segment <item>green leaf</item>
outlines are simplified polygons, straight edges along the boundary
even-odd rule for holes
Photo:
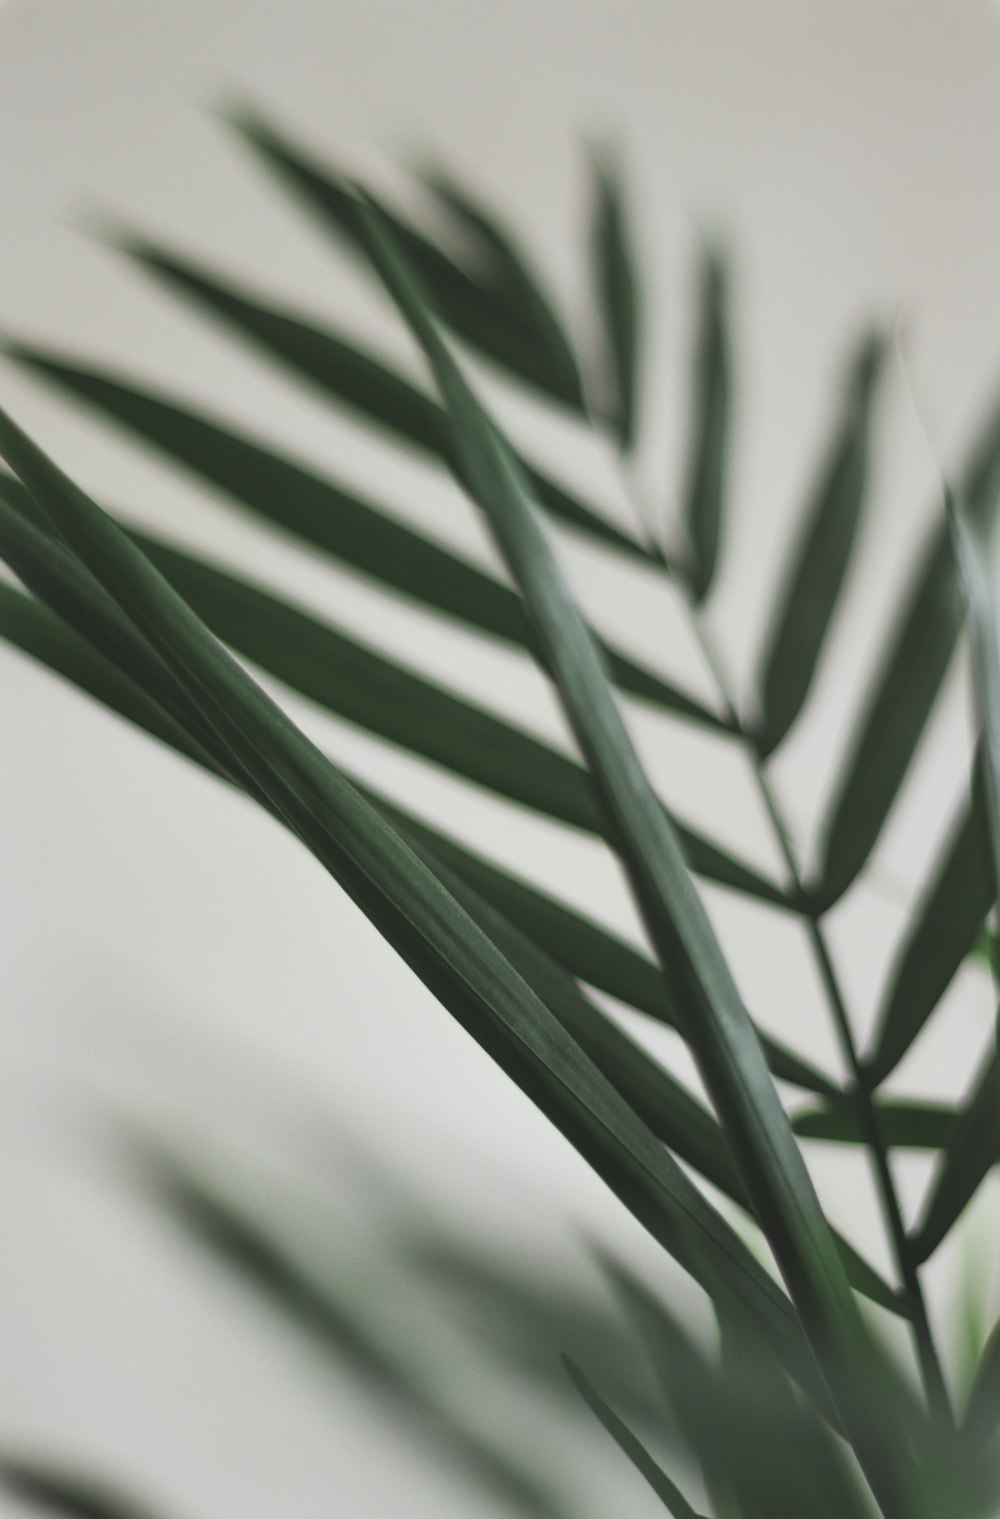
[[[637,264],[627,223],[624,191],[618,164],[606,153],[598,153],[592,161],[594,206],[593,229],[594,286],[603,339],[604,361],[600,378],[604,409],[622,450],[630,450],[634,442],[638,421],[638,397],[640,362],[641,303]]]
[[[0,413],[0,452],[18,472],[41,510],[159,656],[217,734],[220,745],[445,1006],[579,1150],[621,1200],[706,1289],[739,1301],[807,1385],[815,1385],[797,1322],[786,1297],[531,990],[436,878],[333,764],[312,745],[223,649],[120,529],[46,458],[4,413]]]
[[[955,1108],[924,1102],[886,1099],[876,1103],[876,1114],[880,1132],[886,1144],[896,1148],[926,1150],[942,1150],[952,1139],[959,1115]],[[837,1107],[826,1106],[800,1110],[792,1115],[792,1128],[801,1137],[848,1145],[864,1145],[868,1142],[853,1108],[842,1105]]]
[[[321,623],[264,590],[146,535],[138,535],[145,553],[219,637],[289,685],[335,713],[542,814],[586,831],[602,834],[605,822],[593,801],[588,777],[582,767],[525,732],[388,660],[328,624]],[[781,903],[779,890],[689,829],[680,830],[693,868],[726,885]],[[0,494],[16,507],[24,502],[15,481],[0,476]]]
[[[403,218],[392,215],[393,228],[419,269],[438,313],[457,335],[518,379],[538,388],[548,397],[578,412],[583,407],[579,376],[562,345],[554,344],[549,324],[539,322],[535,308],[525,309],[523,288],[512,301],[507,283],[496,280],[495,269],[487,266],[485,281],[465,268],[431,238]],[[229,121],[283,185],[291,189],[341,245],[354,254],[361,250],[353,196],[344,190],[339,174],[320,164],[250,106],[241,105],[225,113]]]
[[[992,888],[990,906],[995,904],[1000,884],[1000,658],[997,647],[997,617],[985,545],[977,541],[964,503],[960,498],[950,497],[948,503],[949,526],[967,612],[971,645],[974,700],[980,731],[980,740],[977,753],[977,775],[981,785],[981,816],[985,824],[984,833],[988,845]]]
[[[756,744],[763,758],[777,748],[798,716],[808,695],[849,567],[868,488],[874,399],[885,352],[885,339],[878,333],[865,336],[853,361],[837,428],[788,562],[766,636],[759,680],[761,708]]]
[[[994,1049],[987,1059],[971,1096],[959,1114],[949,1144],[944,1152],[919,1225],[912,1239],[913,1257],[921,1263],[929,1258],[948,1234],[993,1166],[1000,1160],[1000,1057]]]
[[[497,217],[442,168],[428,168],[420,175],[423,182],[472,246],[471,256],[463,264],[478,286],[487,290],[527,332],[531,333],[550,373],[556,378],[560,393],[573,398],[573,406],[582,413],[587,411],[578,364],[567,332],[550,294],[545,290],[540,277],[509,230],[501,224]]]
[[[130,431],[180,465],[223,492],[255,516],[423,606],[519,648],[527,647],[528,629],[519,597],[499,581],[365,500],[199,412],[184,408],[156,393],[104,372],[68,363],[28,345],[7,344],[7,355]],[[604,644],[612,675],[630,693],[717,731],[728,731],[724,719],[622,653]]]
[[[230,281],[137,236],[119,230],[104,237],[144,269],[224,323],[325,396],[394,437],[458,472],[444,416],[435,402],[380,358],[358,348],[356,344],[245,294]],[[609,548],[647,565],[652,562],[648,550],[573,492],[524,461],[542,504],[553,519]]]
[[[105,650],[108,658],[74,636],[60,618],[19,591],[0,582],[0,636],[149,733],[223,778],[233,780],[211,755],[215,735],[207,734],[208,747],[191,739],[185,726],[197,721],[197,714],[176,690],[170,676],[119,615],[115,606],[69,558],[21,517],[0,505],[0,555],[71,623]],[[348,776],[413,845],[430,853],[519,929],[545,947],[566,970],[662,1021],[672,1025],[673,1016],[661,972],[638,952],[591,919],[497,866]],[[821,1073],[777,1043],[767,1043],[768,1057],[777,1075],[820,1094],[836,1094],[836,1088]],[[141,684],[121,672],[131,669]],[[0,503],[6,482],[0,476]],[[160,701],[146,694],[151,685]],[[171,715],[175,710],[184,714],[180,722]]]
[[[598,655],[568,592],[540,528],[521,472],[466,384],[421,301],[387,224],[369,201],[361,209],[372,258],[426,354],[452,418],[456,443],[504,559],[533,619],[540,653],[553,678],[608,815],[610,828],[665,972],[680,993],[677,1014],[740,1168],[757,1216],[834,1388],[859,1458],[889,1512],[904,1513],[901,1495],[872,1439],[879,1415],[855,1379],[868,1338],[845,1277],[837,1249],[768,1072],[759,1042],[685,865],[680,846],[645,777],[611,697]]]
[[[963,960],[971,951],[997,893],[989,867],[980,787],[974,787],[968,804],[936,864],[934,874],[925,889],[895,960],[877,1018],[874,1049],[866,1063],[868,1079],[875,1085],[886,1078],[911,1047],[947,989]]]
[[[391,1325],[382,1328],[378,1314],[357,1301],[360,1292],[339,1277],[311,1268],[240,1198],[222,1191],[171,1156],[146,1144],[137,1147],[145,1178],[159,1200],[197,1241],[251,1284],[269,1305],[307,1333],[311,1345],[319,1345],[366,1379],[383,1400],[390,1401],[444,1447],[451,1463],[465,1469],[481,1486],[530,1519],[568,1519],[566,1508],[498,1444],[488,1439],[437,1389],[431,1339],[416,1362],[393,1342]],[[362,1279],[369,1288],[372,1262],[360,1259],[357,1269],[368,1272]],[[362,1299],[374,1296],[362,1288]]]
[[[718,251],[709,249],[704,253],[700,275],[699,313],[693,376],[693,413],[683,496],[684,526],[689,551],[688,578],[696,605],[705,599],[712,585],[718,559],[726,504],[732,384],[728,310],[728,280],[724,263]]]
[[[1000,1423],[1000,1322],[993,1327],[982,1352],[970,1393],[963,1423],[963,1430],[974,1445],[983,1445],[995,1440]]]
[[[583,1399],[618,1446],[676,1519],[703,1519],[691,1505],[677,1486],[652,1456],[645,1446],[595,1389],[583,1372],[570,1357],[564,1355],[561,1359],[571,1380]]]
[[[825,1423],[797,1400],[765,1346],[748,1338],[745,1327],[728,1322],[721,1361],[709,1354],[633,1274],[599,1251],[599,1261],[634,1328],[635,1338],[654,1365],[672,1423],[699,1464],[716,1513],[794,1519],[807,1514],[833,1519],[867,1518],[871,1510],[844,1458],[843,1446]]]
[[[125,1494],[117,1485],[65,1464],[24,1457],[1,1455],[0,1460],[0,1485],[17,1501],[35,1509],[66,1516],[70,1519],[150,1519],[154,1511],[144,1502]]]
[[[911,763],[951,663],[962,624],[961,600],[945,525],[932,530],[917,571],[907,589],[867,695],[824,823],[819,878],[812,891],[819,909],[827,910],[843,895],[864,866],[880,834]],[[976,529],[986,533],[994,522],[1000,498],[1000,412],[994,412],[980,436],[964,475],[961,493]]]

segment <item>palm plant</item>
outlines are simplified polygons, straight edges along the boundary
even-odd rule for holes
[[[0,581],[0,635],[258,803],[311,851],[445,1007],[575,1147],[629,1211],[705,1292],[718,1324],[712,1343],[694,1338],[668,1306],[609,1258],[605,1271],[659,1374],[666,1455],[649,1450],[634,1403],[612,1407],[600,1367],[567,1360],[565,1377],[673,1515],[982,1515],[997,1512],[1000,1332],[975,1347],[968,1389],[951,1385],[926,1305],[924,1271],[997,1160],[997,1056],[991,1049],[961,1104],[893,1101],[882,1089],[935,1013],[963,960],[987,943],[1000,866],[1000,686],[985,544],[1000,500],[1000,412],[991,415],[945,503],[865,689],[812,869],[806,869],[775,787],[771,762],[805,710],[850,569],[866,503],[885,335],[871,330],[856,345],[828,449],[787,556],[749,702],[740,701],[704,615],[726,538],[731,382],[727,266],[716,247],[702,261],[688,459],[675,543],[666,547],[641,504],[632,466],[641,409],[643,309],[622,181],[610,159],[594,159],[591,264],[602,338],[591,364],[510,231],[447,175],[424,175],[429,214],[409,220],[307,153],[252,110],[230,117],[244,141],[346,251],[377,274],[424,356],[436,396],[375,354],[152,240],[117,227],[109,236],[131,261],[355,417],[452,472],[487,523],[508,579],[488,573],[369,501],[171,396],[26,341],[7,339],[7,357],[132,434],[269,526],[463,629],[531,653],[551,679],[576,743],[576,759],[248,580],[99,508],[6,415],[0,417],[0,554],[25,589]],[[351,776],[306,737],[233,654],[335,714],[525,808],[604,840],[622,867],[642,920],[649,952]],[[967,802],[932,870],[896,954],[869,1047],[860,1044],[830,947],[826,918],[864,872],[913,761],[968,619],[980,731]],[[674,818],[651,786],[621,713],[634,700],[744,752],[784,863],[778,880]],[[742,895],[800,925],[817,967],[846,1080],[770,1035],[748,1010],[694,877]],[[717,702],[702,701],[594,632],[574,602],[552,548],[550,523],[674,586],[717,681]],[[530,460],[498,424],[467,377],[470,356],[611,444],[636,495],[638,527],[629,530]],[[180,1214],[312,1327],[344,1345],[344,1322],[327,1296],[220,1190],[159,1155],[153,1173]],[[886,1275],[831,1226],[806,1163],[803,1140],[852,1145],[868,1154],[893,1259]],[[7,1476],[23,1493],[75,1512],[109,1512],[123,1501],[11,1457]],[[630,1033],[603,998],[677,1031],[695,1061],[707,1103]],[[463,1454],[522,1511],[554,1514],[551,1498],[458,1430]],[[906,1222],[892,1161],[904,1148],[931,1152],[935,1169],[918,1221]],[[399,1386],[399,1370],[354,1329],[346,1337],[377,1376]]]

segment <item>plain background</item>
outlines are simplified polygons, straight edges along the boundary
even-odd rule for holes
[[[720,235],[734,254],[740,370],[731,534],[711,619],[745,688],[794,521],[819,453],[849,347],[868,320],[892,324],[906,359],[888,377],[873,511],[813,703],[776,769],[799,839],[809,849],[878,640],[935,504],[935,455],[950,468],[1000,385],[1000,12],[991,3],[724,3],[720,0],[515,0],[487,9],[468,0],[178,3],[29,0],[0,7],[0,327],[128,368],[249,425],[485,560],[490,552],[470,509],[447,483],[372,439],[142,281],[84,230],[94,211],[113,212],[417,363],[386,303],[265,180],[211,110],[232,92],[251,94],[309,142],[406,196],[398,161],[437,154],[518,224],[570,316],[588,333],[586,137],[619,143],[634,192],[649,315],[642,466],[669,522],[683,455],[692,281],[699,238]],[[0,1040],[0,1345],[0,1443],[64,1451],[116,1469],[179,1515],[389,1513],[404,1496],[411,1513],[467,1512],[468,1500],[394,1432],[181,1245],[120,1167],[115,1136],[137,1118],[189,1145],[307,1174],[354,1230],[375,1208],[361,1161],[373,1153],[417,1207],[432,1205],[493,1246],[584,1276],[576,1228],[582,1221],[678,1285],[572,1153],[450,1022],[310,859],[250,808],[8,651],[0,650],[5,739],[2,752],[3,1022]],[[92,492],[267,579],[412,663],[565,743],[548,689],[524,664],[269,540],[229,509],[3,365],[0,400]],[[964,785],[969,726],[959,668],[868,879],[837,914],[833,929],[859,1027],[864,1028],[907,907]],[[481,845],[634,930],[614,868],[592,847],[289,702],[331,751]],[[766,865],[774,858],[743,770],[729,752],[635,709],[634,730],[666,793],[685,815]],[[805,954],[791,930],[719,892],[708,900],[760,1017],[815,1056],[836,1063]],[[658,589],[565,539],[566,564],[595,618],[678,679],[709,690],[677,607]],[[900,1090],[954,1093],[966,1078],[990,1023],[986,980],[971,968],[900,1077]],[[617,511],[623,509],[607,460],[512,395],[497,393],[504,414]],[[878,1254],[862,1166],[817,1152],[815,1168],[836,1217]],[[648,1500],[592,1455],[595,1495],[625,1490],[637,1516]],[[936,1309],[947,1320],[956,1260],[936,1273]],[[915,1203],[921,1168],[904,1175]]]

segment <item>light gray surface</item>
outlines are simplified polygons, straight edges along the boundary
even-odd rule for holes
[[[859,323],[873,315],[902,322],[911,374],[936,445],[950,463],[1000,381],[1000,205],[994,146],[1000,138],[1000,16],[989,4],[752,4],[514,0],[490,9],[463,0],[199,4],[32,0],[0,11],[0,325],[128,366],[257,427],[477,554],[489,553],[473,515],[450,487],[385,450],[149,287],[71,226],[89,208],[109,207],[414,360],[386,305],[269,186],[204,107],[235,86],[257,96],[307,139],[396,186],[392,154],[432,148],[520,221],[571,314],[586,319],[580,134],[607,132],[623,142],[636,192],[653,317],[644,463],[655,496],[668,503],[681,466],[691,265],[698,229],[720,229],[736,253],[741,361],[734,525],[713,620],[743,680],[749,675],[790,524],[823,436],[839,365]],[[447,1513],[448,1488],[343,1389],[317,1395],[323,1373],[237,1301],[108,1175],[88,1136],[108,1100],[187,1125],[302,1136],[296,1090],[377,1147],[404,1180],[464,1210],[475,1228],[572,1262],[579,1217],[643,1256],[643,1243],[563,1144],[467,1041],[300,850],[250,809],[1,649],[6,738],[2,763],[4,937],[0,1194],[9,1242],[0,1269],[0,1432],[103,1457],[189,1515],[341,1514]],[[545,685],[511,655],[456,639],[449,630],[265,537],[3,365],[0,398],[86,486],[261,573],[427,669],[559,736],[561,727]],[[898,367],[891,376],[876,509],[814,707],[777,770],[801,837],[811,837],[836,766],[857,689],[933,501],[933,466]],[[967,719],[956,680],[880,852],[875,885],[858,890],[835,922],[859,1024],[962,774]],[[597,851],[296,706],[294,710],[337,754],[515,863],[630,924],[616,874]],[[637,715],[635,729],[667,793],[688,816],[767,861],[773,857],[739,766],[675,724]],[[711,902],[754,1007],[806,1049],[831,1052],[804,950],[761,913],[714,893]],[[567,541],[567,562],[593,614],[675,675],[708,690],[678,613],[657,590]],[[973,971],[955,989],[957,1040],[930,1033],[904,1074],[912,1090],[955,1089],[989,1023],[988,991]],[[863,1168],[818,1157],[817,1172],[841,1219],[856,1208]],[[563,428],[555,453],[616,500],[614,480]],[[533,432],[535,419],[504,395],[509,413]]]

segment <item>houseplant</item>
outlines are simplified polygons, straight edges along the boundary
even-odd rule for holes
[[[232,121],[260,157],[383,282],[426,358],[441,402],[354,345],[238,289],[222,276],[132,233],[113,236],[129,257],[328,396],[452,470],[487,521],[514,588],[258,443],[131,382],[10,338],[7,356],[129,429],[272,525],[454,622],[531,651],[554,679],[582,764],[248,582],[149,534],[127,533],[85,497],[8,418],[1,423],[0,551],[27,591],[0,586],[2,635],[252,798],[305,844],[445,1006],[567,1137],[641,1223],[707,1293],[718,1319],[717,1344],[696,1344],[668,1310],[610,1263],[618,1293],[655,1353],[681,1468],[651,1456],[580,1365],[567,1366],[570,1381],[673,1513],[985,1514],[995,1510],[999,1341],[989,1340],[958,1410],[926,1309],[921,1271],[996,1159],[992,1054],[961,1109],[890,1101],[879,1089],[925,1026],[961,962],[977,946],[996,895],[1000,753],[993,618],[982,544],[1000,487],[1000,422],[991,418],[932,538],[865,695],[857,731],[830,808],[818,869],[804,872],[768,767],[805,705],[847,576],[865,501],[877,389],[888,343],[873,331],[858,344],[831,444],[789,553],[750,705],[739,702],[703,617],[725,535],[730,391],[726,263],[715,249],[705,253],[681,544],[665,548],[651,525],[623,528],[523,458],[480,403],[451,347],[455,339],[613,443],[627,473],[636,431],[642,315],[621,184],[607,160],[595,164],[594,286],[604,327],[601,357],[584,379],[577,345],[510,234],[459,187],[437,174],[427,180],[435,211],[425,224],[409,222],[320,164],[251,111]],[[605,839],[627,873],[656,961],[348,776],[306,738],[217,640],[311,700],[520,804]],[[971,624],[981,735],[970,796],[900,948],[870,1050],[858,1047],[824,920],[863,870],[916,750],[961,633],[964,606]],[[745,750],[785,864],[778,882],[668,816],[641,767],[618,708],[622,696],[654,705]],[[815,960],[848,1077],[844,1084],[760,1030],[746,1010],[690,872],[797,919]],[[675,584],[718,682],[718,703],[705,703],[591,634],[568,592],[539,513]],[[802,1157],[807,1137],[861,1146],[870,1156],[893,1254],[891,1281],[830,1228]],[[694,1057],[711,1107],[704,1105],[584,990],[588,986],[677,1029]],[[906,1226],[890,1152],[909,1145],[940,1153],[922,1219]],[[20,1488],[78,1508],[95,1499],[11,1461]],[[917,1374],[882,1342],[880,1314],[907,1326]],[[810,1095],[787,1112],[775,1084]]]

